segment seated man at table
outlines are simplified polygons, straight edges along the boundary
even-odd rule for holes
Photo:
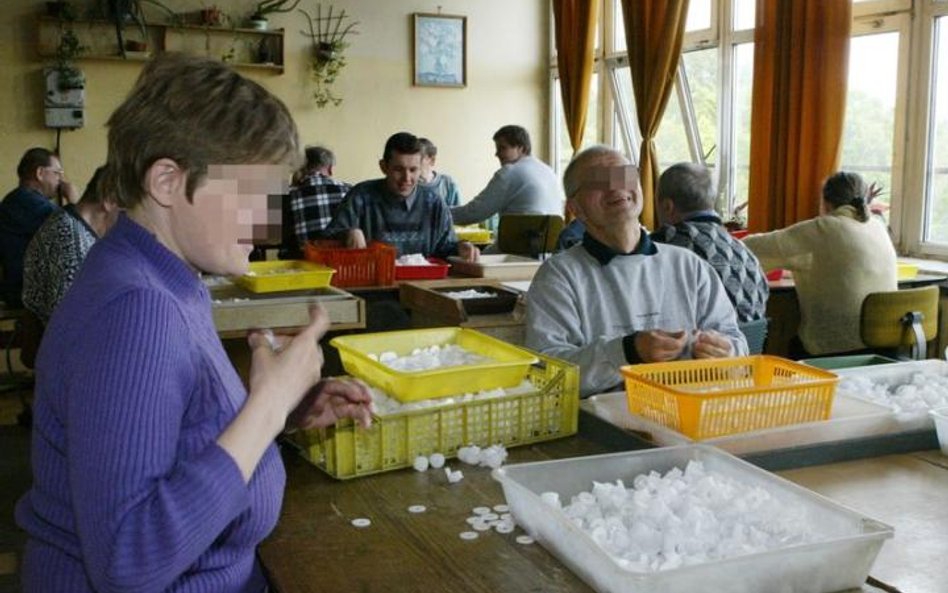
[[[458,206],[460,202],[460,193],[456,183],[453,178],[446,174],[439,172],[434,169],[437,157],[437,148],[432,141],[426,138],[419,138],[422,148],[422,155],[419,185],[432,189],[450,207]]]
[[[684,161],[671,166],[661,174],[658,189],[658,217],[663,226],[650,236],[655,242],[675,245],[692,251],[711,264],[721,279],[728,296],[736,310],[739,323],[764,318],[769,292],[766,276],[754,254],[739,240],[731,236],[724,227],[721,219],[714,210],[715,192],[711,171],[705,166]]]
[[[31,148],[24,153],[17,167],[18,187],[6,195],[0,204],[0,253],[2,257],[3,273],[0,296],[10,306],[19,308],[22,304],[23,260],[27,245],[48,216],[58,208],[52,200],[62,195],[69,203],[75,202],[78,197],[75,187],[64,178],[63,167],[59,158],[55,153],[43,148]]]
[[[290,191],[289,204],[292,214],[296,243],[301,244],[307,240],[317,238],[321,232],[330,222],[336,209],[350,189],[351,185],[333,178],[336,159],[332,151],[322,146],[307,146],[305,150],[305,164],[297,175],[294,185]]]
[[[620,152],[605,146],[593,146],[576,155],[563,175],[568,208],[587,227],[582,242],[544,262],[534,277],[527,296],[526,346],[546,354],[579,364],[582,396],[618,388],[621,382],[619,366],[643,362],[661,362],[684,358],[710,358],[747,354],[747,342],[738,327],[736,315],[719,278],[709,264],[690,251],[670,245],[656,245],[638,222],[643,203],[637,171]]]
[[[464,225],[479,223],[496,214],[550,214],[563,215],[563,195],[555,173],[548,165],[531,156],[531,141],[528,132],[520,126],[509,125],[501,127],[494,135],[495,154],[501,166],[484,189],[467,204],[450,209],[455,224]]]
[[[350,190],[324,233],[328,237],[345,240],[348,248],[365,248],[368,241],[376,240],[395,245],[400,255],[419,253],[428,256],[444,258],[450,255],[458,255],[468,261],[476,261],[480,251],[469,242],[458,242],[453,227],[450,212],[444,201],[431,190],[418,184],[421,159],[421,145],[417,137],[406,132],[400,132],[391,136],[386,143],[379,165],[385,177],[360,183]]]

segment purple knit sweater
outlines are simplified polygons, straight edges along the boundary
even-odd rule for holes
[[[25,591],[77,592],[88,591],[261,592],[266,584],[254,553],[259,542],[274,528],[280,510],[285,474],[275,445],[268,449],[247,486],[232,458],[214,442],[246,400],[246,391],[226,355],[211,321],[209,294],[195,273],[144,229],[123,215],[110,233],[93,247],[74,283],[52,317],[39,352],[32,443],[33,486],[16,506],[17,523],[30,534],[21,572]]]

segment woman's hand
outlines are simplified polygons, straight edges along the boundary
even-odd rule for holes
[[[296,336],[277,336],[265,331],[253,331],[248,338],[252,353],[249,385],[249,397],[265,399],[284,420],[303,397],[320,379],[323,360],[322,352],[318,343],[329,327],[328,315],[322,307],[318,305],[310,309],[311,322]]]
[[[343,418],[352,418],[364,428],[370,428],[372,420],[372,398],[365,384],[355,379],[341,379],[329,378],[321,381],[309,391],[287,420],[287,427],[306,429],[328,427]]]

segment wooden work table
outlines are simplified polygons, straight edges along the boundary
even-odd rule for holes
[[[325,591],[490,593],[528,591],[589,593],[591,589],[541,546],[516,544],[515,538],[521,531],[506,535],[486,531],[475,541],[461,540],[458,534],[469,529],[465,521],[474,506],[491,506],[504,502],[502,491],[487,469],[471,467],[451,459],[447,465],[464,471],[464,480],[449,486],[442,470],[401,470],[344,481],[333,480],[288,449],[284,455],[289,477],[280,524],[259,552],[277,593],[312,593]],[[943,590],[948,578],[948,503],[948,459],[934,451],[890,456],[782,471],[779,475],[810,488],[856,510],[895,527],[895,538],[886,542],[870,574],[903,592]],[[587,436],[578,436],[509,450],[509,463],[605,453],[616,449]],[[361,529],[351,526],[350,520],[361,517],[370,518],[372,526]],[[407,512],[408,505],[424,504],[428,510],[420,515]],[[860,591],[877,593],[882,590],[866,585]]]

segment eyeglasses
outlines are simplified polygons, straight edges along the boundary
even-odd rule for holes
[[[51,167],[46,167],[44,168],[52,172],[56,175],[60,177],[64,177],[64,169],[55,169]]]

